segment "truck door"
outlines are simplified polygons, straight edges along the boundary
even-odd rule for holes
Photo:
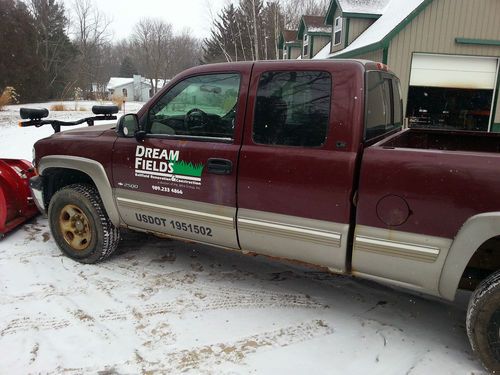
[[[234,71],[216,67],[209,71],[178,78],[164,94],[152,100],[140,118],[141,126],[148,132],[143,142],[139,142],[134,138],[120,137],[115,144],[113,159],[113,178],[117,205],[122,219],[128,226],[232,248],[239,248],[235,229],[236,211],[236,183],[238,155],[241,144],[245,107],[245,101],[252,64],[235,65]]]
[[[281,258],[288,258],[328,267],[342,273],[346,266],[346,253],[357,146],[351,143],[353,114],[362,114],[362,100],[355,100],[362,83],[362,75],[337,64],[339,72],[333,72],[331,64],[310,64],[311,69],[297,70],[297,65],[280,65],[280,70],[274,70],[271,64],[255,64],[252,76],[244,139],[240,156],[238,190],[238,233],[242,250],[251,251]]]

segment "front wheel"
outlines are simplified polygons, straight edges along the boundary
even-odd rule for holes
[[[86,184],[75,184],[63,188],[52,197],[49,207],[48,214],[52,235],[61,251],[69,257],[82,263],[96,263],[108,257],[116,250],[120,237],[119,229],[112,224],[105,210],[98,192],[94,186]]]
[[[493,373],[500,373],[500,271],[497,271],[481,282],[471,297],[468,308],[467,315],[467,333],[473,350],[480,359],[485,367]]]

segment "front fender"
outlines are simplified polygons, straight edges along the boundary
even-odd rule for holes
[[[500,235],[500,212],[492,212],[477,215],[472,217],[466,221],[455,238],[449,251],[440,277],[439,290],[441,296],[450,300],[454,299],[460,280],[467,265],[472,257],[482,244],[494,237]]]
[[[38,167],[39,174],[43,176],[43,171],[52,168],[61,168],[77,170],[86,174],[91,178],[97,188],[109,218],[114,225],[118,227],[120,223],[120,217],[113,196],[112,188],[104,168],[99,162],[86,158],[63,155],[52,155],[41,158]]]

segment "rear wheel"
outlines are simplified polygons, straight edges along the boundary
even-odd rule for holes
[[[497,271],[481,282],[471,297],[468,308],[467,319],[467,332],[473,350],[480,359],[485,367],[493,373],[500,373],[500,271]]]
[[[116,250],[120,237],[119,229],[112,224],[105,210],[101,199],[95,187],[87,184],[75,184],[66,187],[57,192],[52,198],[48,210],[49,221],[52,234],[58,246],[64,254],[73,259],[83,263],[96,263],[108,257]]]

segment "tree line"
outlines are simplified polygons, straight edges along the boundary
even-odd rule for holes
[[[210,0],[206,2],[207,11],[211,14],[211,34],[203,42],[191,36],[188,30],[175,33],[172,25],[160,19],[142,19],[131,27],[131,36],[116,43],[111,32],[111,20],[97,8],[95,0],[75,0],[66,8],[61,0],[0,0],[0,96],[7,87],[13,87],[21,102],[31,102],[80,98],[97,99],[106,97],[106,86],[110,77],[130,77],[135,73],[149,79],[155,93],[161,82],[194,65],[211,62],[275,59],[279,54],[277,42],[282,28],[297,28],[301,15],[325,14],[329,0],[233,0],[214,16],[210,10]]]
[[[187,30],[176,34],[171,24],[158,19],[142,19],[134,26],[130,38],[117,42],[112,41],[113,36],[110,30],[111,20],[99,10],[93,0],[74,0],[70,9],[66,9],[61,0],[0,0],[0,95],[6,87],[14,87],[21,102],[31,102],[51,100],[72,99],[77,96],[90,99],[98,99],[106,95],[106,86],[111,76],[130,77],[135,73],[151,80],[155,93],[159,86],[159,82],[171,78],[179,72],[201,62],[201,41],[191,36]]]
[[[328,0],[240,0],[236,2],[232,2],[225,6],[213,19],[210,36],[203,41],[203,62],[207,63],[252,60],[270,60],[279,57],[279,48],[278,43],[280,32],[284,29],[297,29],[302,15],[325,15],[329,2]]]

